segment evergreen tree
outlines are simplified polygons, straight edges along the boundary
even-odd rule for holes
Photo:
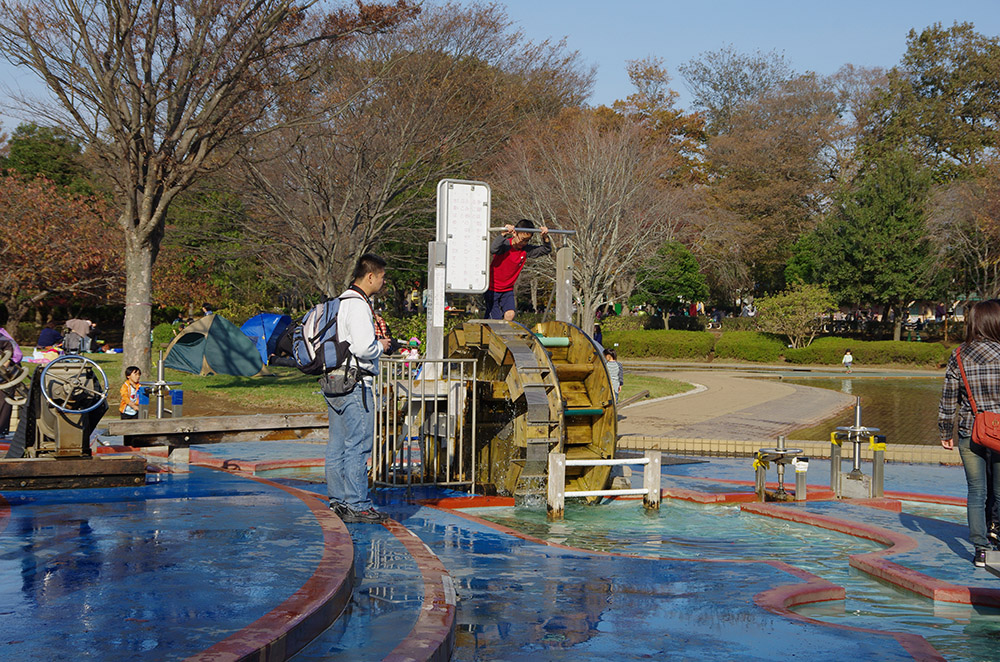
[[[930,182],[929,172],[920,170],[908,154],[898,151],[887,154],[873,163],[859,178],[855,186],[841,195],[836,208],[817,230],[818,259],[823,280],[840,301],[861,304],[881,304],[896,312],[895,340],[899,340],[903,309],[909,301],[926,296],[930,263],[930,246],[925,229],[925,208]]]

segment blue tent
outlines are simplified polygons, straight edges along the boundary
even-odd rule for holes
[[[274,353],[276,344],[281,335],[291,323],[291,318],[287,315],[283,315],[268,313],[260,313],[247,320],[241,327],[241,331],[253,341],[262,359],[264,366],[268,363],[269,356]]]

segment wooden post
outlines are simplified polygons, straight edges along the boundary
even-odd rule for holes
[[[565,500],[565,483],[566,457],[564,453],[553,453],[548,455],[548,480],[547,511],[549,520],[560,520],[564,518]]]
[[[643,499],[643,504],[646,509],[651,510],[659,510],[661,498],[661,451],[646,451],[644,454],[648,461],[644,468],[644,486],[648,488],[648,492]]]

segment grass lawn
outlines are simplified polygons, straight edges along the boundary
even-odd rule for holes
[[[294,368],[271,367],[274,377],[241,377],[226,375],[201,376],[170,369],[165,370],[164,380],[183,382],[178,388],[184,390],[185,414],[193,408],[200,410],[205,404],[217,414],[232,413],[263,413],[324,411],[326,405],[319,393],[316,377],[307,375]],[[106,372],[109,382],[109,398],[114,401],[113,409],[117,412],[117,395],[124,380],[121,354],[88,354],[87,358],[95,360]],[[153,374],[142,374],[141,382],[156,381],[155,367]]]
[[[214,414],[237,413],[325,412],[325,402],[319,394],[315,377],[303,374],[295,368],[271,367],[274,377],[249,378],[224,375],[201,376],[168,369],[164,372],[166,381],[182,381],[186,415],[196,415],[206,410]],[[686,392],[694,387],[685,382],[640,374],[627,373],[620,397],[625,399],[644,390],[650,391],[649,399]],[[121,354],[90,354],[85,355],[99,364],[109,379],[109,415],[116,415],[118,393],[123,380]],[[142,382],[155,381],[155,373],[142,375]]]
[[[649,399],[657,398],[687,392],[695,388],[692,384],[681,381],[640,374],[631,374],[626,372],[619,399],[624,400],[644,390],[649,390]]]

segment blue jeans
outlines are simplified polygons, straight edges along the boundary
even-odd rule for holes
[[[341,396],[325,396],[328,403],[329,425],[329,437],[325,461],[325,471],[328,494],[332,504],[342,504],[355,511],[363,511],[374,507],[368,493],[368,475],[367,462],[371,456],[374,436],[374,408],[371,387],[360,383],[352,392]]]
[[[967,515],[971,542],[977,548],[987,548],[991,546],[987,534],[986,514],[987,480],[987,462],[991,464],[994,494],[1000,494],[1000,453],[991,453],[989,449],[972,442],[969,437],[958,436],[957,445],[964,467],[968,486]]]

